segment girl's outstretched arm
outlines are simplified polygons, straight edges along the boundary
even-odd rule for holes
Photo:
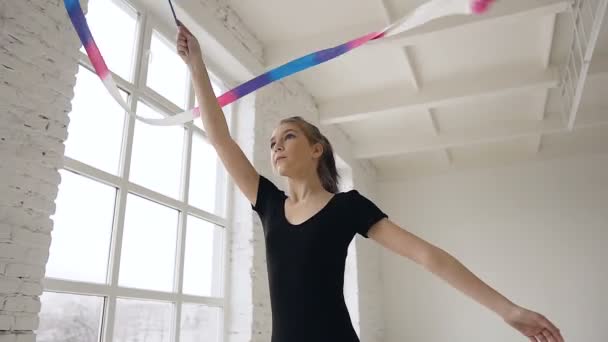
[[[559,330],[545,317],[537,313],[518,306],[513,303],[480,279],[450,254],[407,231],[385,218],[378,222],[370,228],[368,236],[388,249],[415,262],[442,279],[452,286],[502,317],[507,323],[534,342],[538,341],[543,342],[563,342],[564,340]]]
[[[199,103],[200,116],[209,142],[214,148],[227,171],[241,191],[250,202],[255,205],[259,181],[259,174],[238,145],[231,137],[224,114],[213,91],[198,41],[194,36],[182,23],[179,23],[176,45],[177,52],[188,67],[191,74],[196,97]]]

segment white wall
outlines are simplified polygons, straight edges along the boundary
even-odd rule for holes
[[[380,202],[395,222],[454,255],[484,280],[518,304],[543,313],[560,327],[567,341],[608,341],[608,326],[605,321],[608,303],[608,155],[595,155],[450,174],[405,182],[379,183]],[[495,315],[404,258],[386,251],[383,256],[384,300],[386,319],[386,342],[492,341],[497,342],[527,341]]]
[[[60,178],[57,169],[62,167],[64,148],[63,142],[67,135],[68,115],[77,69],[78,38],[72,31],[61,1],[34,0],[25,2],[16,1],[0,8],[0,15],[0,120],[0,342],[29,342],[35,339],[33,332],[38,326],[39,296],[42,292],[41,280],[44,276],[51,238],[52,222],[49,217],[55,210],[54,202]]]

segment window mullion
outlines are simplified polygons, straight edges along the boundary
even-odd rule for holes
[[[116,305],[122,243],[126,210],[126,201],[128,194],[128,183],[130,168],[135,120],[131,115],[126,115],[126,130],[123,136],[123,146],[121,155],[120,172],[121,179],[118,194],[118,205],[116,211],[113,229],[114,234],[112,240],[109,273],[110,295],[106,301],[106,306],[102,341],[107,342],[111,342],[113,338],[114,327],[116,312]],[[143,12],[139,17],[136,42],[135,60],[143,62],[134,64],[134,90],[129,97],[129,107],[132,113],[136,112],[138,99],[141,92],[142,73],[142,69],[146,63],[142,61],[143,52],[150,42],[149,35],[149,30],[147,22],[147,13]]]
[[[183,202],[179,215],[177,247],[176,251],[175,276],[174,278],[175,282],[174,290],[178,293],[178,299],[175,304],[174,327],[174,342],[179,342],[180,338],[181,322],[181,316],[183,285],[186,241],[188,208],[187,204],[189,193],[189,180],[191,159],[192,143],[192,128],[186,128],[184,133],[185,135],[185,142],[183,151],[181,179],[181,185],[180,198]]]
[[[110,74],[116,85],[119,89],[125,91],[130,94],[136,92],[135,85],[131,82],[126,80],[119,75],[110,70],[109,69]],[[97,74],[88,56],[84,53],[80,52],[80,55],[78,59],[80,65],[91,72]]]

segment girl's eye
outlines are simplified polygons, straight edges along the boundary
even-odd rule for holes
[[[295,137],[295,135],[291,133],[289,133],[285,136],[286,138]]]
[[[274,147],[275,143],[274,142],[270,144],[270,148],[272,149]]]

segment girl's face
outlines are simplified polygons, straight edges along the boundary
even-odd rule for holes
[[[276,128],[273,133],[270,140],[271,156],[271,162],[274,170],[282,176],[300,176],[308,174],[310,172],[316,173],[319,158],[322,156],[323,150],[321,144],[311,144],[304,133],[297,124],[291,123],[283,123]]]

